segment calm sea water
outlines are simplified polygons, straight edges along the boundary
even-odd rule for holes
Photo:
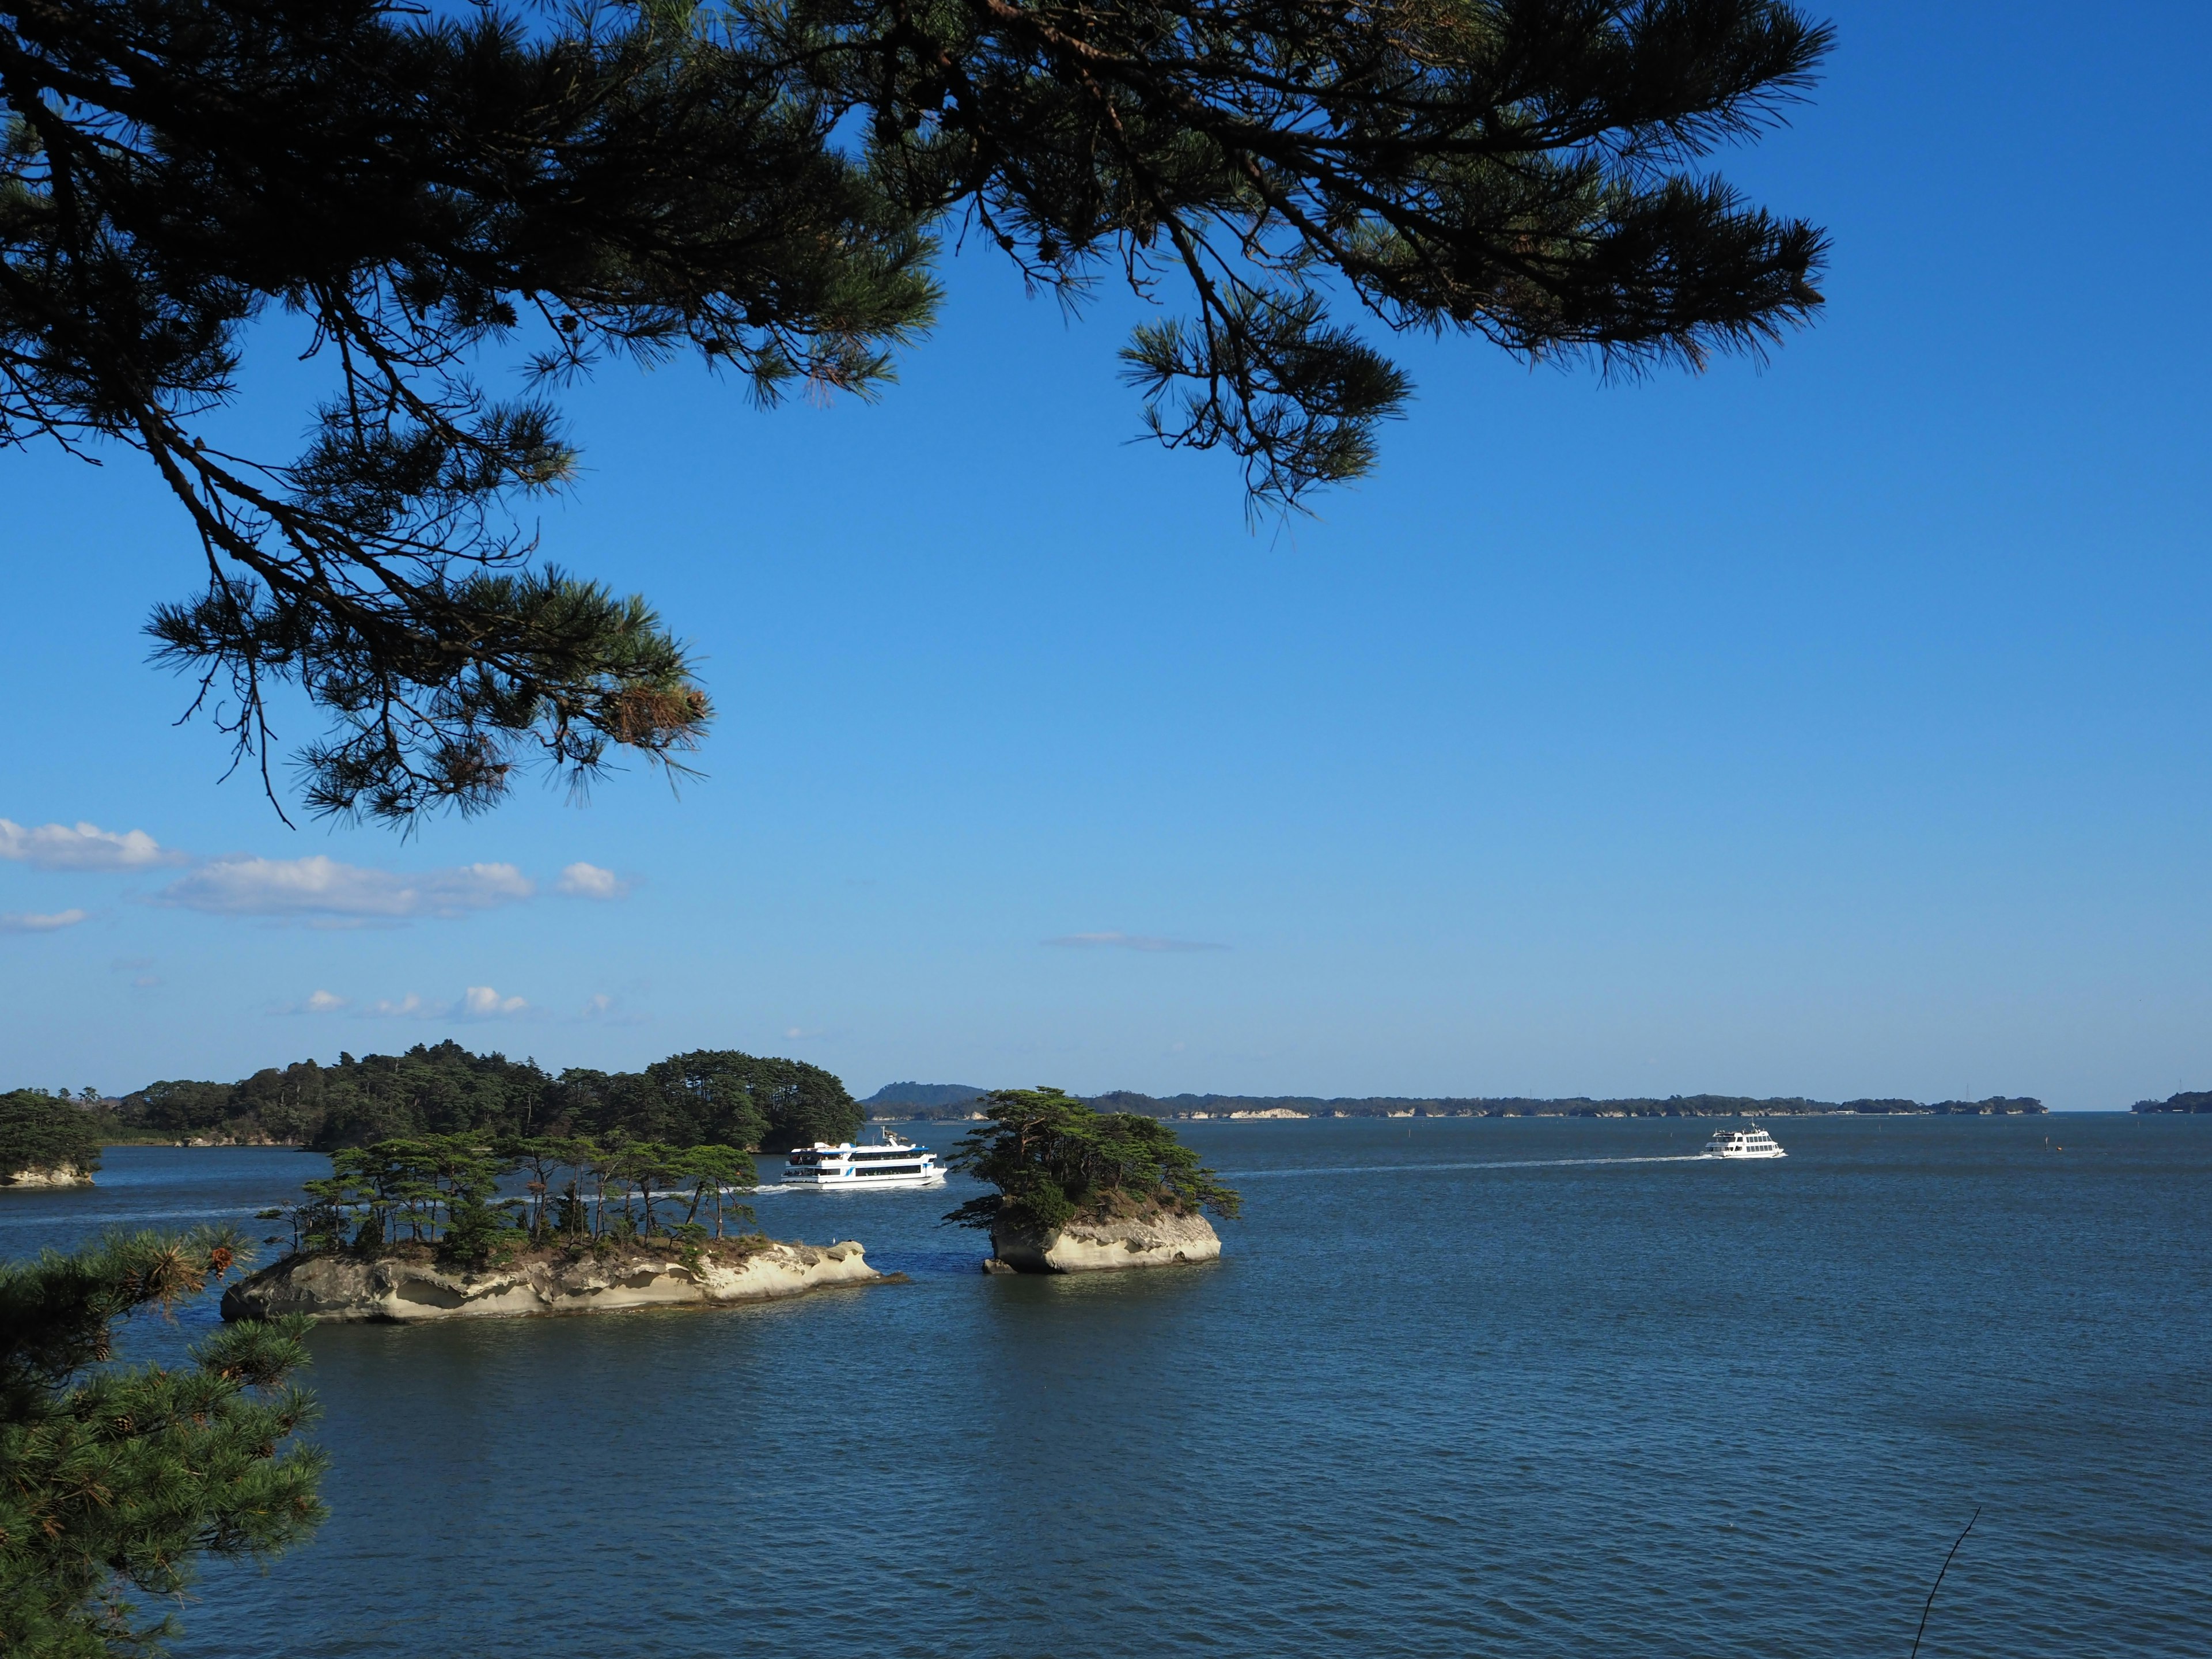
[[[313,1337],[334,1517],[311,1545],[270,1565],[216,1571],[183,1610],[183,1656],[1905,1656],[1930,1583],[1960,1526],[1982,1510],[1936,1605],[1926,1655],[2206,1655],[2212,1639],[2212,1120],[2067,1116],[2031,1121],[1784,1121],[1782,1164],[1690,1162],[1709,1128],[1693,1122],[1417,1121],[1193,1125],[1188,1134],[1247,1194],[1221,1264],[1119,1276],[1002,1279],[975,1272],[981,1241],[932,1224],[964,1193],[768,1195],[758,1208],[772,1233],[817,1242],[852,1236],[915,1282],[772,1305],[428,1328],[325,1328]],[[0,1198],[0,1250],[66,1243],[108,1218],[174,1224],[276,1201],[322,1162],[297,1152],[122,1149],[94,1192]],[[175,1331],[143,1325],[141,1353],[189,1338],[204,1309]]]

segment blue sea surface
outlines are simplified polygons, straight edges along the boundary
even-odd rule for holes
[[[1213,1656],[1905,1656],[1945,1551],[1978,1509],[1929,1619],[1923,1654],[2058,1659],[2212,1653],[2212,1119],[2078,1115],[2025,1120],[1778,1120],[1786,1161],[1723,1164],[1694,1157],[1714,1126],[1692,1121],[1414,1120],[1189,1124],[1184,1133],[1246,1196],[1218,1265],[1048,1279],[983,1276],[981,1238],[934,1224],[966,1192],[763,1194],[766,1230],[815,1243],[850,1237],[914,1281],[762,1306],[428,1326],[321,1328],[312,1339],[332,1518],[310,1544],[270,1564],[216,1566],[181,1609],[180,1656],[1006,1656],[1010,1659]],[[283,1200],[325,1161],[292,1151],[124,1149],[90,1192],[0,1194],[0,1251],[68,1244],[109,1222],[179,1226]],[[173,1327],[135,1322],[133,1351],[164,1352],[207,1328],[204,1303]]]

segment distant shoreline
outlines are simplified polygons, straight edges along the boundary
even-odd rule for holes
[[[1498,1097],[1341,1097],[1181,1096],[1163,1098],[1120,1091],[1089,1098],[1093,1107],[1178,1121],[1376,1119],[1559,1117],[1611,1119],[1828,1116],[2014,1116],[2046,1115],[2048,1109],[2039,1098],[1993,1097],[1979,1101],[1920,1102],[1899,1099],[1867,1099],[1832,1103],[1795,1097],[1681,1097],[1623,1099]],[[979,1121],[978,1096],[969,1100],[927,1103],[870,1099],[873,1121]]]

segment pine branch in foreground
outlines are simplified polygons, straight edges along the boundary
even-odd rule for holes
[[[541,565],[522,513],[579,476],[557,392],[611,357],[650,363],[690,353],[767,404],[799,390],[872,395],[933,316],[933,236],[972,234],[1071,302],[1109,278],[1179,310],[1136,329],[1123,358],[1155,439],[1239,458],[1254,503],[1288,508],[1375,465],[1380,423],[1401,413],[1412,384],[1374,341],[1402,330],[1472,336],[1532,361],[1582,355],[1627,372],[1766,349],[1818,311],[1823,233],[1751,204],[1705,166],[1716,146],[1753,139],[1807,94],[1832,32],[1771,0],[740,0],[723,9],[638,3],[428,10],[374,0],[21,0],[0,27],[0,447],[46,438],[86,455],[119,445],[149,459],[197,541],[204,590],[153,615],[157,659],[197,679],[196,700],[277,799],[270,696],[295,686],[329,724],[294,757],[308,810],[408,825],[434,809],[486,810],[534,768],[582,789],[625,754],[680,775],[713,716],[686,647],[645,601]],[[209,419],[234,399],[255,325],[286,316],[305,328],[327,385],[296,457],[237,454],[208,441]],[[526,370],[515,396],[493,396],[478,376],[489,363]]]
[[[314,1400],[289,1381],[307,1359],[304,1319],[228,1326],[194,1346],[188,1367],[112,1367],[116,1323],[147,1308],[166,1314],[243,1261],[246,1246],[234,1228],[174,1236],[115,1234],[73,1255],[50,1250],[33,1260],[0,1264],[0,1656],[92,1656],[150,1652],[173,1627],[173,1620],[142,1620],[129,1595],[173,1595],[188,1584],[202,1556],[273,1556],[308,1536],[325,1516],[317,1489],[327,1460],[318,1448],[283,1443],[314,1418]]]

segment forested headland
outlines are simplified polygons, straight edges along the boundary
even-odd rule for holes
[[[311,1059],[264,1069],[235,1082],[169,1079],[148,1084],[100,1114],[124,1133],[186,1140],[296,1143],[323,1151],[434,1135],[554,1137],[615,1135],[680,1146],[720,1145],[776,1152],[821,1139],[843,1141],[860,1131],[864,1114],[836,1075],[803,1062],[727,1050],[699,1050],[668,1057],[633,1073],[571,1068],[553,1074],[532,1060],[476,1054],[449,1040],[392,1055],[344,1054],[329,1066]]]

